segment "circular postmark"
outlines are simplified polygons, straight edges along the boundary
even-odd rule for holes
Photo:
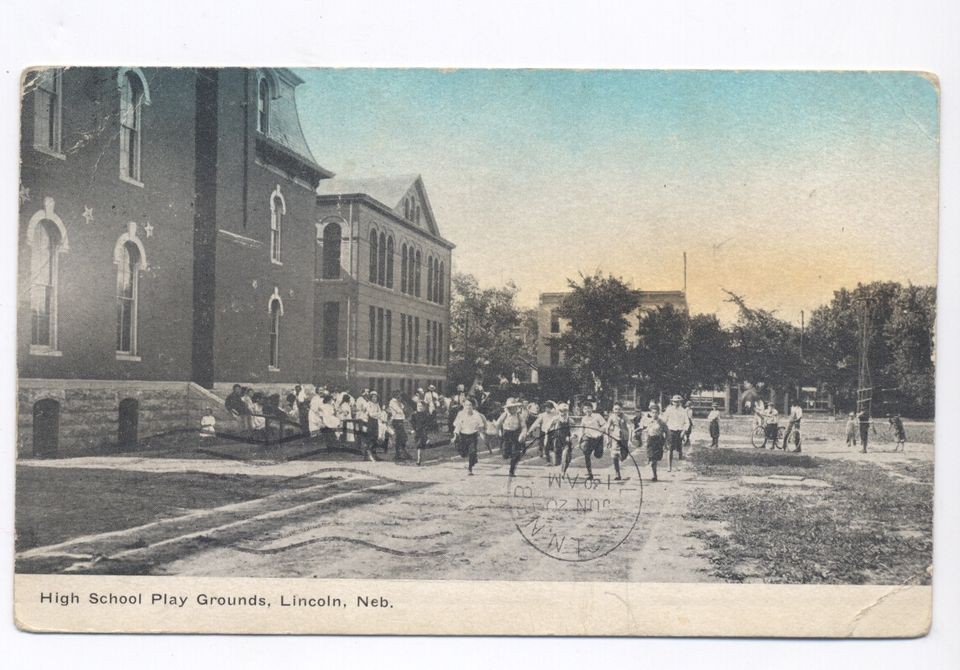
[[[575,435],[569,447],[570,463],[564,474],[561,466],[545,463],[522,469],[509,479],[507,487],[507,503],[517,530],[530,546],[553,559],[571,562],[585,562],[606,556],[622,545],[637,525],[641,511],[643,490],[640,467],[627,447],[619,453],[621,479],[616,479],[610,461],[618,450],[615,439],[604,439],[606,453],[598,457],[594,442],[579,441]],[[594,477],[589,478],[585,464],[588,448]],[[531,439],[524,447],[530,448],[536,441]]]

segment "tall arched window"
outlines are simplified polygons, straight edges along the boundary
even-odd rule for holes
[[[341,243],[342,233],[340,225],[336,223],[328,223],[323,230],[322,238],[323,242],[322,261],[322,279],[339,279],[341,275]]]
[[[121,127],[120,146],[121,151],[120,170],[121,178],[141,182],[141,147],[142,143],[141,126],[141,117],[144,94],[143,84],[139,76],[134,71],[126,71],[123,76],[121,84],[121,95],[120,118]]]
[[[270,301],[269,348],[269,367],[274,370],[279,369],[280,339],[279,341],[280,321],[282,314],[282,306],[279,299],[275,298]]]
[[[414,293],[416,297],[421,297],[421,275],[422,255],[420,250],[417,250],[415,256],[415,272]]]
[[[386,263],[386,287],[392,289],[394,285],[394,264],[395,245],[393,236],[389,236],[387,240]]]
[[[281,263],[282,234],[283,218],[285,214],[285,201],[278,185],[271,195],[270,203],[271,217],[270,244],[270,253],[271,261],[275,263]]]
[[[257,130],[262,133],[267,134],[269,127],[269,103],[270,105],[269,83],[266,77],[260,77],[258,85],[257,110]]]
[[[405,242],[401,247],[401,285],[400,289],[403,294],[407,293],[408,282],[407,279],[408,265],[407,252],[408,248]]]
[[[377,231],[375,229],[370,231],[369,260],[369,281],[372,283],[377,283],[378,277],[378,251],[379,247]]]
[[[118,260],[117,288],[116,292],[117,314],[117,336],[116,351],[121,354],[136,355],[137,351],[138,291],[139,275],[142,264],[142,259],[138,247],[132,242],[125,242],[120,249]]]
[[[445,265],[442,260],[439,265],[438,274],[438,287],[437,300],[439,304],[443,304],[444,302],[445,284],[444,280],[445,270]]]
[[[379,239],[378,268],[378,279],[377,283],[382,286],[385,284],[386,276],[386,236],[381,231]]]
[[[410,296],[414,294],[415,263],[414,256],[414,249],[412,245],[410,245],[407,250],[408,254],[408,265],[407,269],[408,273],[407,288],[407,292]]]
[[[427,292],[427,300],[432,302],[434,299],[434,260],[432,256],[428,256],[427,282],[426,284]]]
[[[51,222],[41,221],[36,227],[32,241],[31,264],[31,346],[55,351],[57,345],[56,328],[58,281],[59,275],[58,254],[61,241],[59,231]]]

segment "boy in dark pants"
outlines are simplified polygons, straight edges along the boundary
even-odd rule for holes
[[[416,411],[411,416],[410,421],[413,429],[416,446],[416,465],[422,465],[422,451],[426,448],[428,439],[428,430],[432,422],[432,417],[427,411],[426,404],[422,401],[417,403]]]

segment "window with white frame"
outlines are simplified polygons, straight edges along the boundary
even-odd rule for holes
[[[142,181],[141,166],[142,128],[142,108],[144,101],[144,89],[143,82],[137,73],[131,70],[124,72],[121,84],[120,117],[121,130],[120,143],[121,154],[120,161],[120,171],[121,177],[137,182]]]
[[[54,351],[57,346],[57,305],[59,272],[58,257],[61,241],[59,231],[51,222],[41,221],[36,227],[32,240],[30,301],[31,307],[31,346]]]
[[[270,253],[271,261],[275,263],[281,263],[282,232],[283,220],[285,213],[285,201],[281,192],[279,184],[270,197],[271,222],[270,237]]]
[[[34,95],[34,147],[40,150],[59,154],[61,150],[62,90],[62,68],[52,68],[40,71],[36,75]]]
[[[117,285],[116,294],[117,330],[116,351],[120,354],[137,355],[137,329],[139,301],[139,276],[142,265],[142,259],[138,246],[132,242],[126,242],[120,248],[117,260]]]

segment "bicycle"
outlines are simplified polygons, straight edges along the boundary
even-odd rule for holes
[[[765,427],[761,425],[755,427],[751,436],[751,441],[754,448],[764,448],[764,441],[768,441],[766,437]],[[777,438],[774,446],[777,447],[781,446],[784,438],[785,430],[784,426],[778,424]]]

